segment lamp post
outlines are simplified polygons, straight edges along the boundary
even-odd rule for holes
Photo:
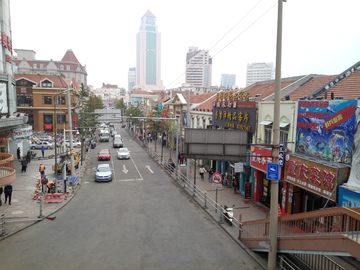
[[[71,131],[70,134],[70,148],[71,154],[70,158],[71,162],[71,176],[73,176],[75,171],[74,168],[74,163],[73,148],[73,136]],[[70,95],[70,91],[74,89],[68,89],[67,93],[68,101],[68,106],[69,124],[69,129],[71,130],[73,129],[72,124],[72,115],[71,110]]]
[[[57,145],[57,107],[56,109],[57,97],[59,95],[61,95],[66,92],[70,93],[68,92],[74,89],[68,89],[54,95],[54,119],[55,123],[54,127],[55,131],[54,134],[55,132],[55,184],[58,179],[58,165],[57,154],[58,156],[57,150],[58,152]]]

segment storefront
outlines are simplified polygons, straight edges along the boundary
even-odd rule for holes
[[[271,189],[271,181],[266,179],[266,172],[268,163],[272,163],[273,159],[272,154],[272,149],[258,146],[251,146],[251,152],[250,165],[253,171],[253,184],[254,182],[253,191],[253,201],[262,203],[265,207],[270,207]],[[282,189],[283,185],[283,181],[279,181],[279,188]]]
[[[347,181],[350,171],[350,167],[347,165],[339,163],[325,161],[297,153],[298,154],[291,154],[286,156],[286,160],[284,175],[284,181],[287,182],[286,189],[282,192],[287,194],[282,204],[286,205],[285,212],[290,214],[306,212],[322,209],[322,208],[333,207],[337,205],[337,192],[340,185]]]

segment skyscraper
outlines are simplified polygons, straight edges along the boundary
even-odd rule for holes
[[[222,74],[221,77],[221,86],[225,87],[230,88],[235,85],[236,79],[236,74]]]
[[[141,19],[141,24],[139,32],[137,35],[137,46],[136,79],[136,84],[135,88],[140,89],[147,91],[158,90],[165,90],[161,78],[161,35],[158,31],[156,23],[156,18],[149,9]]]
[[[190,47],[186,57],[186,75],[185,82],[194,86],[203,87],[211,87],[212,65],[212,59],[209,55],[208,50],[200,50],[196,47]]]
[[[259,63],[248,63],[247,66],[246,87],[247,86],[260,81],[273,80],[275,74],[274,63],[270,62],[271,63],[266,63],[263,62]]]

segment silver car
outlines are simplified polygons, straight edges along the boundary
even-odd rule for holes
[[[33,149],[41,149],[43,145],[45,149],[53,149],[54,147],[53,143],[46,141],[42,141],[38,142],[34,142],[30,144],[30,148]]]
[[[113,169],[111,169],[110,165],[106,163],[107,164],[102,163],[98,165],[96,169],[94,169],[95,173],[95,181],[99,182],[104,181],[112,181],[113,177]]]

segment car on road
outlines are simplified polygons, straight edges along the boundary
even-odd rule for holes
[[[30,144],[30,149],[41,149],[43,145],[45,149],[53,149],[54,147],[53,143],[46,141],[40,141],[38,142],[34,142]]]
[[[96,169],[94,169],[95,173],[95,181],[99,182],[102,181],[112,181],[113,177],[113,171],[108,163],[104,164],[98,164],[98,165]]]
[[[119,138],[114,138],[113,144],[113,148],[122,148],[123,146],[123,141]]]
[[[130,159],[130,152],[128,148],[120,148],[117,152],[117,158],[120,159]]]
[[[109,149],[100,149],[100,151],[98,153],[98,160],[109,160],[111,159],[111,155]]]

